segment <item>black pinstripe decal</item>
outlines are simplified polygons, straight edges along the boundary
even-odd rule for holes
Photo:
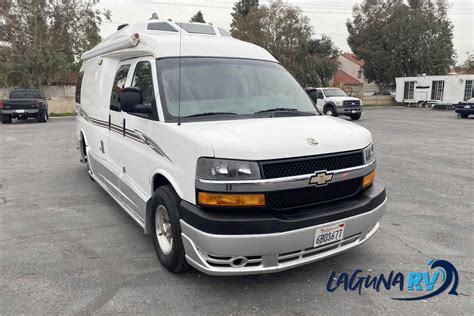
[[[141,132],[136,130],[125,129],[125,136],[133,140],[146,145],[150,147],[154,151],[163,157],[167,158],[170,161],[172,161],[166,153],[162,150],[160,146],[156,144],[153,140]],[[83,118],[88,122],[92,123],[93,125],[107,129],[109,129],[109,122],[107,121],[99,120],[91,117],[80,107],[76,107],[76,113]],[[123,136],[123,127],[112,123],[110,125],[110,131],[114,132]]]

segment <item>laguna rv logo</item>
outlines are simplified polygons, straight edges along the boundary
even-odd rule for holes
[[[458,295],[457,290],[459,279],[458,273],[453,264],[445,260],[434,260],[432,259],[427,262],[431,269],[430,271],[411,271],[406,274],[399,272],[392,271],[387,275],[382,274],[373,276],[369,275],[363,275],[361,269],[357,269],[350,275],[345,272],[341,272],[338,276],[334,270],[330,275],[326,287],[327,292],[334,292],[340,288],[346,291],[357,291],[360,295],[363,289],[367,289],[374,290],[378,292],[383,288],[388,291],[397,290],[406,294],[424,291],[423,295],[416,296],[396,297],[391,298],[395,300],[402,300],[407,301],[427,299],[441,294],[447,291],[447,295]]]

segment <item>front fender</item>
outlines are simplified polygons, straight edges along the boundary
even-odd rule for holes
[[[153,193],[154,188],[153,187],[154,182],[153,179],[158,175],[162,176],[166,178],[180,198],[183,199],[183,195],[182,191],[177,182],[169,173],[161,169],[155,169],[153,172],[149,182],[150,182],[150,190],[151,194],[149,198],[146,203],[145,218],[145,234],[150,234],[152,226],[153,215],[153,211],[151,208]]]

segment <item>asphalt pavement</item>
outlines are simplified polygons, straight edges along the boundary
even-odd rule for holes
[[[374,136],[375,150],[378,161],[377,178],[386,185],[388,197],[387,211],[378,232],[366,243],[338,256],[291,270],[274,274],[239,277],[212,277],[193,270],[181,275],[170,274],[158,262],[151,239],[98,185],[90,180],[75,148],[75,118],[54,118],[43,124],[23,121],[0,126],[0,314],[29,314],[40,315],[63,314],[231,314],[330,315],[353,314],[474,314],[473,214],[474,198],[474,119],[458,119],[452,111],[431,111],[426,109],[394,107],[367,109],[358,123],[370,129]],[[361,293],[340,288],[331,293],[325,289],[331,271],[351,273],[358,268],[365,275],[387,274],[391,271],[403,272],[430,270],[426,263],[430,259],[444,259],[454,264],[459,274],[458,296],[443,293],[433,298],[419,301],[396,301],[392,297],[408,296],[396,289],[378,291],[363,288]]]

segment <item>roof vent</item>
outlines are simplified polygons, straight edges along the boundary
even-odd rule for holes
[[[151,23],[148,23],[147,30],[160,31],[174,32],[178,32],[174,27],[167,22],[155,22]]]
[[[189,33],[202,34],[212,35],[216,35],[213,26],[203,24],[199,23],[192,23],[194,24],[188,23],[176,23],[184,30]]]

